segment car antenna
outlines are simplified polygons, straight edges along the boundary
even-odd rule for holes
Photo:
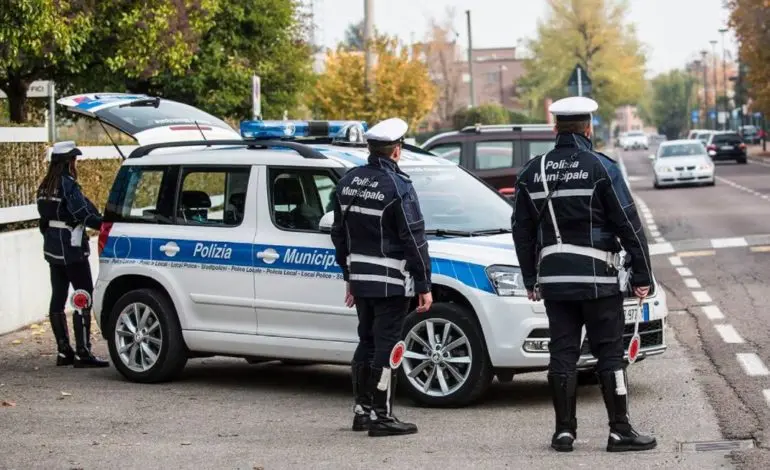
[[[208,142],[197,120],[195,120],[194,123],[195,123],[205,142]],[[211,145],[207,145],[208,148]]]
[[[122,160],[126,160],[126,157],[123,153],[110,134],[107,130],[102,121],[100,119],[96,121],[98,121],[112,143],[113,145],[117,150]]]

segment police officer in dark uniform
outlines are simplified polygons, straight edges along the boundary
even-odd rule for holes
[[[432,303],[431,286],[431,267],[424,230],[424,221],[415,191],[409,178],[398,166],[403,138],[408,128],[407,123],[396,117],[377,124],[366,133],[370,154],[367,164],[349,171],[338,183],[334,200],[334,220],[331,235],[336,251],[336,260],[342,269],[347,288],[345,302],[348,307],[356,306],[359,322],[358,328],[359,342],[352,363],[353,390],[355,398],[353,430],[359,431],[368,430],[369,436],[385,436],[417,433],[417,427],[413,424],[399,421],[392,413],[396,382],[396,370],[391,369],[390,355],[402,337],[402,329],[413,295],[418,295],[418,312],[426,312]]]
[[[626,287],[623,273],[630,272],[628,279],[637,297],[643,298],[648,294],[652,279],[647,241],[631,195],[616,161],[592,149],[591,136],[591,114],[599,107],[595,101],[584,97],[570,97],[553,103],[549,111],[556,117],[557,143],[552,151],[529,161],[519,173],[512,220],[513,236],[525,286],[531,300],[544,299],[550,330],[548,383],[552,393],[556,422],[551,445],[556,451],[572,451],[576,433],[576,365],[580,355],[582,329],[584,325],[592,353],[598,360],[596,367],[609,420],[608,451],[648,450],[657,446],[654,438],[638,434],[629,423],[623,337],[625,323],[622,292]],[[630,256],[630,262],[625,264],[619,255],[623,248]]]
[[[90,265],[88,259],[90,252],[86,228],[100,229],[102,218],[95,206],[83,194],[77,181],[76,157],[82,154],[73,141],[55,143],[51,156],[49,168],[37,191],[37,206],[40,217],[39,228],[44,237],[44,258],[49,263],[52,294],[49,311],[49,319],[57,344],[57,366],[73,365],[78,368],[91,367],[107,367],[109,363],[93,355],[91,351],[90,336],[91,316],[89,307],[72,315],[76,346],[73,351],[69,340],[67,320],[64,312],[70,283],[74,290],[85,290],[91,296],[93,292],[93,285]]]

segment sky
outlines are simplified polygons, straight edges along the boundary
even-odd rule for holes
[[[547,11],[547,0],[373,0],[375,27],[382,32],[397,36],[406,42],[419,41],[425,37],[430,17],[444,18],[447,7],[455,8],[455,26],[460,44],[467,45],[466,10],[471,10],[471,29],[474,48],[517,46],[517,40],[535,38],[537,20],[545,18]],[[685,63],[699,56],[699,51],[713,48],[708,41],[717,40],[716,51],[721,56],[722,38],[718,30],[725,27],[729,13],[723,6],[723,0],[630,0],[630,12],[628,20],[636,24],[638,37],[645,44],[648,57],[648,77],[673,69],[683,67]],[[344,38],[344,33],[349,24],[357,22],[363,17],[364,0],[313,0],[316,28],[316,41],[324,46],[333,47]],[[732,32],[727,32],[724,37],[728,58],[736,55],[736,44]]]

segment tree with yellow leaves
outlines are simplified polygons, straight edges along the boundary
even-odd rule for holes
[[[628,0],[548,0],[549,14],[544,22],[539,22],[537,29],[537,38],[528,44],[533,57],[525,61],[526,74],[520,83],[528,99],[535,103],[542,103],[545,98],[559,99],[568,95],[567,85],[569,77],[576,65],[580,64],[591,78],[593,90],[591,96],[600,104],[599,115],[606,119],[611,117],[618,105],[636,102],[645,90],[645,56],[640,42],[636,36],[634,26],[626,23]],[[544,113],[542,106],[536,106],[535,112],[542,117]]]
[[[381,36],[370,42],[376,60],[372,70],[373,80],[373,90],[367,94],[365,87],[365,62],[363,52],[347,50],[341,47],[327,55],[324,72],[318,78],[309,96],[309,104],[315,118],[322,119],[365,120],[370,126],[381,120],[393,117],[399,117],[406,120],[413,132],[432,109],[436,98],[436,91],[425,64],[409,55],[408,49],[400,46],[397,40]]]
[[[762,111],[766,114],[770,112],[770,36],[767,25],[770,24],[770,0],[732,0],[727,3],[730,10],[730,24],[735,30],[736,35],[740,43],[740,55],[741,61],[746,67],[749,96],[754,100],[754,109]]]

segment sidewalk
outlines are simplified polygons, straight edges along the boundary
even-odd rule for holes
[[[763,151],[763,148],[761,144],[757,145],[751,145],[747,146],[747,152],[748,156],[752,158],[766,160],[770,160],[770,145],[768,146],[766,151]]]

